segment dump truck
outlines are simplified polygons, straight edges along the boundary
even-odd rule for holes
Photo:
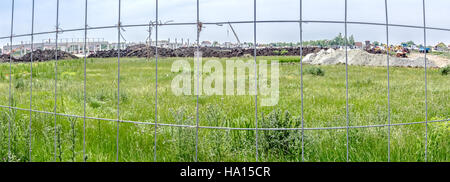
[[[425,53],[426,50],[426,54],[427,53],[431,52],[431,49],[429,48],[420,47],[419,50],[420,53]]]

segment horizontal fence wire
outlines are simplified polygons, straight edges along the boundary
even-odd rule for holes
[[[207,22],[202,22],[203,25],[231,24],[251,24],[255,23],[259,24],[264,23],[303,23],[308,24],[306,23],[329,24],[345,24],[345,21],[337,21],[315,20],[305,20],[301,21],[297,20],[260,20],[258,21],[233,21],[227,22],[229,21]],[[398,24],[391,24],[371,22],[353,21],[347,21],[346,24],[363,25],[385,26],[396,27],[423,29],[430,30],[449,31],[450,33],[450,28],[434,27],[412,25]],[[155,24],[123,24],[119,26],[123,28],[142,27],[146,27],[155,25],[160,26],[184,26],[188,25],[195,26],[198,24],[192,22],[180,23],[160,23],[156,22]],[[119,25],[108,25],[110,26],[105,26],[87,27],[87,30],[96,30],[117,28]],[[86,28],[62,29],[60,28],[59,33],[70,32],[84,31]],[[31,34],[20,34],[16,35],[12,34],[14,35],[0,37],[0,39],[5,39],[21,37],[31,36]],[[37,32],[33,34],[35,35],[55,34],[58,31],[44,31],[42,32]]]
[[[178,124],[158,123],[156,124],[152,122],[133,121],[129,120],[121,120],[104,118],[92,117],[68,114],[56,113],[56,115],[61,116],[77,118],[84,118],[94,120],[127,123],[147,125],[166,126],[179,127],[192,128],[196,128],[198,125],[182,125]],[[272,130],[276,131],[291,130],[302,130],[302,128],[248,128],[231,127],[209,126],[198,126],[200,128],[209,129],[233,130]],[[342,129],[346,129],[348,126],[338,126],[334,127],[323,127],[303,128],[305,130],[323,130]],[[380,124],[378,125],[369,125],[353,126],[349,126],[349,128],[365,128],[384,127],[388,127],[388,124]],[[425,124],[426,121],[419,121],[421,122],[398,123],[390,124],[390,126],[401,126],[406,125]],[[30,109],[26,109],[22,108],[5,106],[0,104],[0,108],[25,111],[30,111]],[[438,120],[428,120],[427,122],[429,123],[450,122],[450,118],[446,119]],[[32,112],[44,114],[55,114],[54,112],[50,112],[37,110],[31,110]]]
[[[388,127],[388,161],[390,161],[390,144],[391,126],[400,126],[421,124],[425,124],[425,161],[427,161],[428,135],[428,123],[450,122],[450,118],[439,120],[428,120],[427,83],[427,72],[426,51],[424,56],[425,96],[425,121],[402,123],[391,123],[389,69],[389,49],[387,52],[387,80],[388,124],[371,125],[351,126],[349,117],[348,74],[348,63],[346,67],[346,126],[305,128],[304,126],[303,83],[303,66],[302,59],[303,29],[302,25],[307,23],[326,24],[343,24],[345,27],[345,44],[347,45],[347,28],[348,24],[359,25],[385,26],[386,30],[386,38],[389,45],[389,27],[395,27],[423,29],[424,42],[425,48],[427,44],[427,30],[450,31],[450,28],[430,27],[426,26],[426,21],[425,0],[423,0],[423,26],[399,24],[390,24],[388,20],[387,0],[385,0],[385,9],[386,19],[385,23],[366,22],[358,21],[347,21],[347,0],[345,0],[345,16],[344,21],[310,20],[303,20],[302,13],[302,0],[300,0],[300,9],[299,20],[257,20],[256,13],[256,0],[254,0],[253,7],[254,14],[253,20],[245,21],[234,21],[200,22],[199,0],[197,0],[197,22],[163,23],[158,23],[158,0],[156,0],[156,21],[145,24],[122,24],[121,19],[121,0],[118,0],[118,21],[116,25],[89,27],[87,23],[87,17],[88,1],[85,0],[85,23],[84,28],[78,28],[63,30],[59,25],[59,0],[56,0],[56,29],[52,31],[34,32],[34,0],[32,2],[32,6],[31,33],[15,35],[13,32],[14,22],[14,0],[12,0],[11,32],[10,36],[0,37],[0,40],[9,39],[12,47],[14,38],[31,36],[31,47],[30,70],[33,71],[33,54],[34,36],[38,35],[55,34],[56,38],[55,69],[55,89],[54,95],[55,103],[53,112],[41,111],[32,109],[32,102],[33,94],[32,87],[30,87],[30,108],[28,109],[12,106],[12,80],[9,76],[9,106],[0,105],[0,108],[8,108],[10,113],[14,110],[29,111],[30,116],[29,127],[29,135],[31,136],[32,113],[37,113],[53,115],[55,124],[55,146],[54,161],[56,161],[56,134],[57,116],[71,117],[76,118],[83,118],[83,160],[86,161],[86,139],[85,135],[86,119],[114,122],[117,122],[116,155],[116,161],[119,161],[119,129],[120,123],[130,123],[140,125],[150,125],[155,127],[154,148],[154,161],[156,161],[157,127],[164,126],[190,128],[196,128],[196,147],[195,161],[197,161],[198,151],[198,135],[199,129],[236,130],[250,130],[256,132],[255,138],[256,144],[256,161],[258,161],[258,131],[277,131],[296,130],[301,131],[302,150],[301,161],[304,161],[304,130],[346,130],[347,144],[346,160],[349,161],[349,129],[360,128],[373,128]],[[87,56],[86,52],[87,36],[87,30],[117,29],[118,48],[117,53],[118,72],[117,94],[120,98],[120,59],[121,30],[124,28],[143,27],[156,27],[156,56],[155,54],[156,65],[155,84],[158,85],[158,26],[197,26],[197,41],[196,50],[197,62],[199,58],[199,44],[202,25],[235,24],[253,24],[254,52],[255,70],[257,69],[256,64],[257,55],[256,52],[256,32],[257,24],[262,24],[265,23],[299,23],[300,45],[301,103],[301,128],[262,128],[258,127],[258,110],[257,75],[255,78],[255,128],[248,127],[244,128],[215,126],[199,126],[199,95],[197,92],[196,107],[196,125],[188,125],[161,123],[158,120],[157,103],[158,99],[157,85],[155,91],[155,122],[149,122],[121,120],[120,115],[120,99],[117,100],[117,119],[113,119],[93,117],[86,116],[86,62]],[[76,32],[78,31],[84,31],[84,105],[83,116],[60,113],[57,112],[57,90],[58,34],[66,32]],[[8,152],[11,152],[11,118],[8,119],[8,130],[9,134],[8,145]],[[9,57],[9,73],[11,74],[12,56]],[[345,45],[345,55],[346,63],[348,62],[348,51]],[[29,147],[30,162],[31,160],[31,138],[30,136]],[[197,83],[199,78],[200,70],[197,70]],[[30,79],[31,85],[33,82],[33,78],[31,75]]]

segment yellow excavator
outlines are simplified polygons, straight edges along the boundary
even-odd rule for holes
[[[408,52],[409,54],[409,50],[403,46],[398,45],[400,46],[396,46],[395,45],[394,50],[396,53],[396,57],[408,58],[407,57]]]

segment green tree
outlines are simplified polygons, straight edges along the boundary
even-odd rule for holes
[[[349,38],[348,44],[351,46],[354,46],[355,44],[354,36],[352,34]]]
[[[380,44],[380,42],[376,41],[373,42],[374,46],[379,46]]]
[[[339,33],[334,39],[332,43],[332,45],[343,45],[344,43],[344,39],[342,35],[342,33]]]
[[[219,44],[219,42],[218,41],[214,41],[212,45],[214,47],[218,46]]]
[[[404,44],[406,44],[407,47],[412,47],[410,46],[417,45],[412,41],[411,40],[406,42],[401,42],[402,46]]]

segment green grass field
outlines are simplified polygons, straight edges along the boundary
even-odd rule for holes
[[[117,99],[120,98],[120,120],[155,123],[155,61],[141,58],[122,58],[120,64],[120,95],[117,94],[117,59],[87,59],[86,117],[117,119]],[[345,65],[323,66],[304,65],[304,128],[347,126]],[[31,161],[53,161],[56,141],[56,161],[83,161],[83,119],[57,115],[55,131],[54,114],[32,112]],[[385,67],[348,66],[349,88],[349,126],[379,125],[388,124],[387,71]],[[268,128],[281,127],[301,127],[300,66],[297,57],[260,57],[257,59],[280,60],[280,100],[276,106],[268,107],[258,106],[258,127]],[[390,87],[391,123],[425,122],[425,77],[423,68],[390,68]],[[199,129],[198,161],[255,161],[256,131],[234,130]],[[203,96],[199,96],[199,122],[201,126],[215,126],[245,128],[255,126],[255,115],[254,96]],[[180,73],[171,73],[172,63],[179,58],[166,58],[158,60],[158,123],[196,125],[196,95],[176,96],[171,91],[171,80]],[[30,112],[25,110],[14,110],[10,113],[8,108],[0,108],[0,161],[30,161],[28,127],[30,120]],[[84,94],[84,59],[58,61],[57,113],[83,116]],[[346,161],[346,129],[306,130],[304,134],[304,161]],[[388,127],[354,128],[349,130],[349,161],[388,161]],[[157,130],[157,161],[195,161],[196,128],[187,128],[159,126]],[[258,145],[259,161],[301,161],[301,131],[258,131]],[[154,126],[128,123],[120,123],[119,136],[119,161],[153,161],[154,151]],[[86,119],[86,149],[87,161],[116,161],[116,150],[117,122]],[[425,124],[391,126],[391,161],[425,161]],[[33,63],[32,109],[48,112],[54,112],[55,62]],[[438,69],[428,69],[428,120],[441,120],[450,118],[450,77],[441,75]],[[428,123],[428,161],[450,161],[450,122],[445,122]],[[12,68],[12,83],[13,107],[30,109],[30,63],[13,63]],[[9,80],[9,63],[0,63],[0,105],[8,106]],[[323,76],[310,74],[319,69],[324,72]],[[11,140],[11,154],[8,155],[8,136]],[[7,129],[11,119],[11,130]],[[224,63],[227,59],[217,59]],[[193,70],[193,58],[190,62]]]

